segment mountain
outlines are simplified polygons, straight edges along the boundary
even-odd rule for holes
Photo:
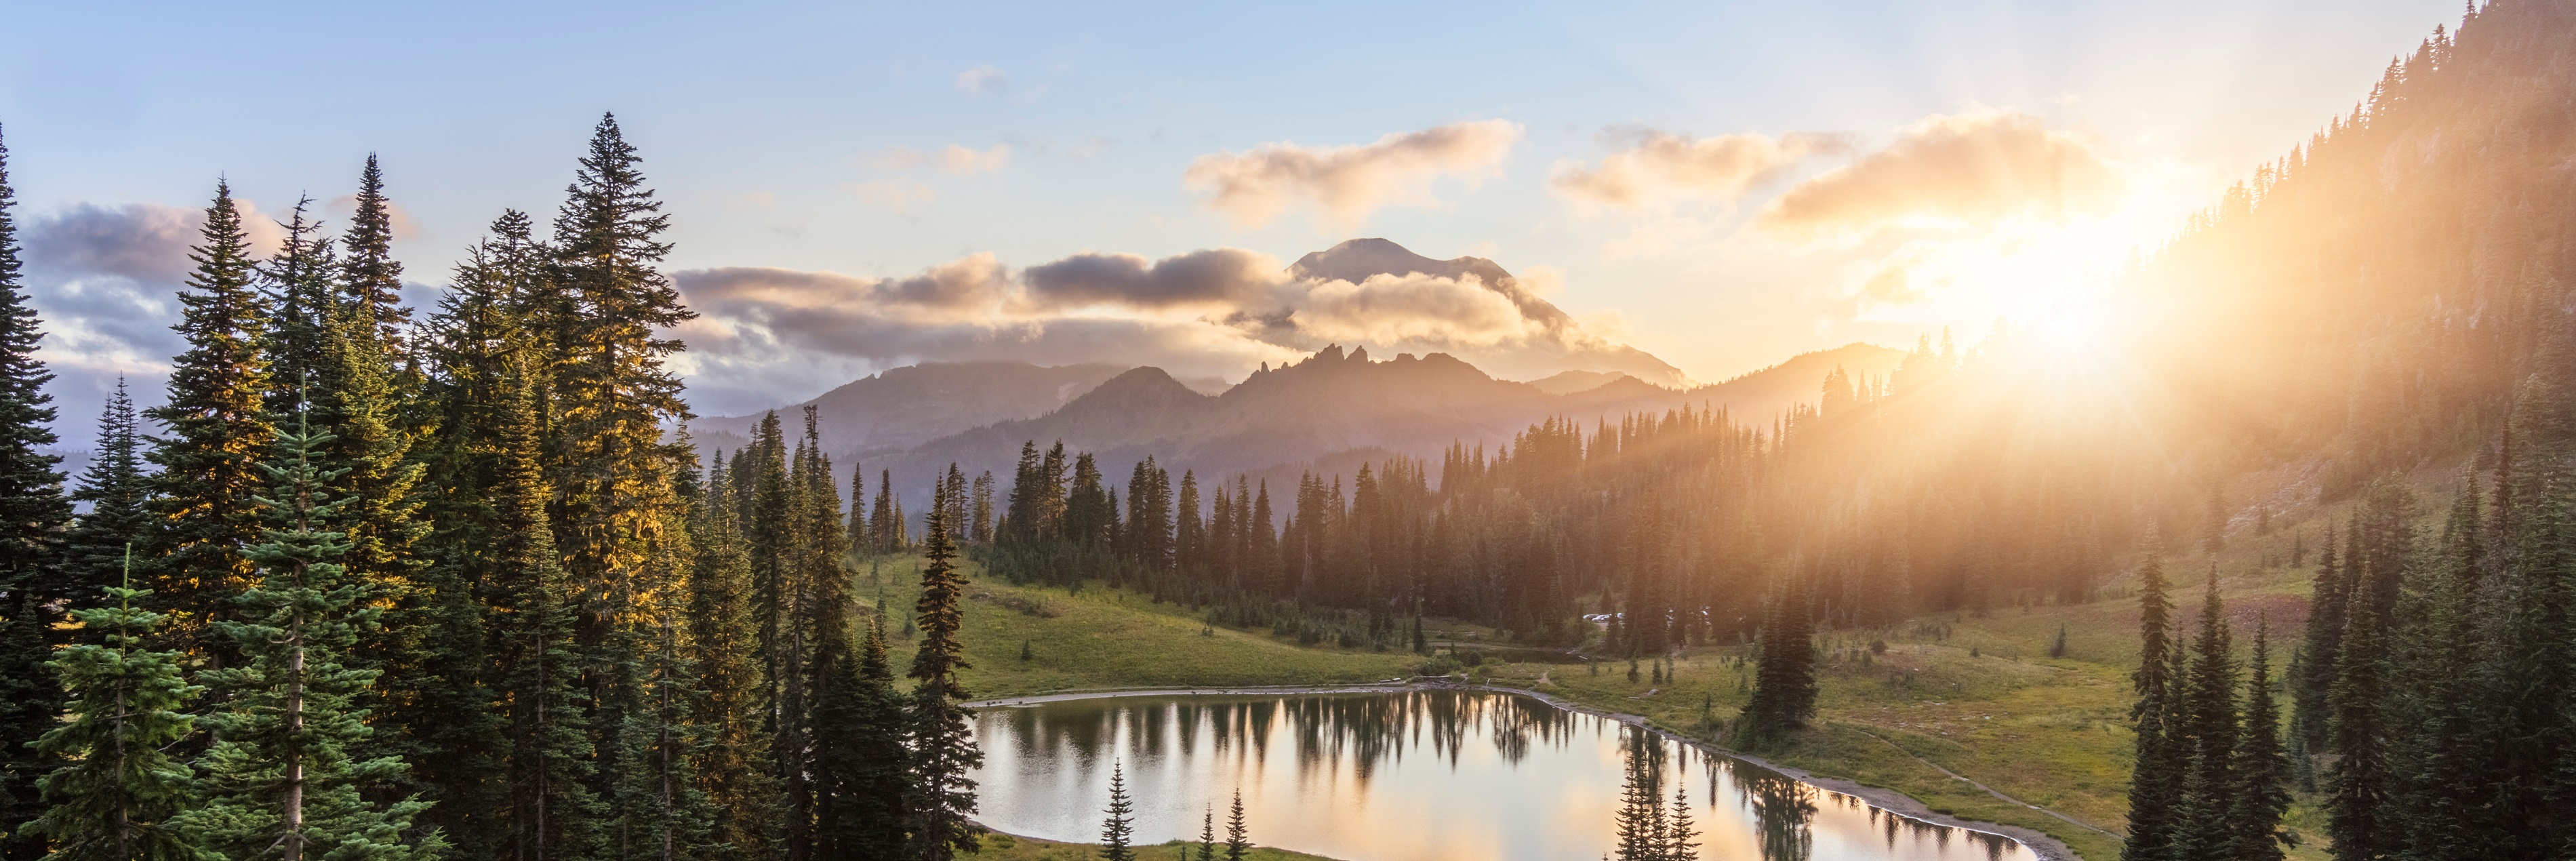
[[[1583,371],[1570,370],[1539,379],[1528,381],[1530,385],[1550,394],[1566,394],[1596,389],[1618,379],[1635,379],[1626,375],[1613,372]]]
[[[1857,342],[1837,348],[1800,354],[1781,363],[1715,384],[1691,389],[1684,396],[1685,402],[1726,407],[1741,419],[1757,419],[1777,414],[1796,404],[1817,404],[1822,383],[1830,371],[1839,367],[1856,380],[1867,377],[1885,381],[1907,355],[1905,351]]]
[[[1293,278],[1363,282],[1372,277],[1420,275],[1461,280],[1472,277],[1486,289],[1508,297],[1541,334],[1526,341],[1465,354],[1461,357],[1492,370],[1536,376],[1563,370],[1624,373],[1650,383],[1679,388],[1691,381],[1677,368],[1642,350],[1609,342],[1585,331],[1573,317],[1522,285],[1516,277],[1490,259],[1468,256],[1443,261],[1425,257],[1384,238],[1359,238],[1302,257],[1286,270]]]
[[[839,460],[881,456],[978,427],[1046,414],[1128,369],[1107,363],[1052,366],[996,361],[992,362],[929,363],[893,369],[848,383],[806,402],[817,406],[824,448]],[[748,438],[760,418],[759,414],[700,419],[691,426],[701,448],[738,449]],[[777,410],[794,435],[804,403]]]

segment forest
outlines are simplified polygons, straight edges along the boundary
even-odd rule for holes
[[[1014,474],[903,476],[833,462],[814,414],[766,417],[735,451],[699,450],[669,330],[693,316],[663,271],[669,222],[613,116],[600,122],[551,225],[505,210],[428,310],[404,307],[390,206],[373,156],[357,179],[355,215],[335,234],[299,205],[275,254],[257,255],[228,186],[218,183],[193,252],[166,400],[143,411],[121,392],[99,417],[98,450],[77,477],[58,471],[41,321],[26,301],[3,150],[0,156],[0,587],[0,854],[19,859],[947,859],[978,846],[961,624],[970,562],[1014,583],[1124,588],[1304,645],[1426,653],[1427,617],[1489,625],[1502,640],[1636,662],[1698,644],[1755,644],[1758,682],[1729,742],[1754,748],[1799,730],[1815,711],[1817,630],[1876,630],[1925,615],[2135,597],[2140,640],[2127,848],[2130,861],[2283,858],[2285,813],[2309,798],[2338,859],[2553,858],[2576,843],[2576,628],[2567,579],[2576,543],[2576,185],[2576,6],[2545,0],[2496,0],[2394,62],[2364,102],[2235,188],[2105,296],[2128,326],[2079,346],[2006,325],[1969,346],[1927,334],[1888,377],[1827,375],[1813,407],[1754,417],[1716,406],[1539,422],[1511,438],[1300,477],[1294,487],[1141,461],[1122,478],[1055,440],[1025,440]],[[2221,600],[2220,548],[2283,545],[2273,522],[2304,524],[2262,568],[2317,566],[2304,619],[2237,619]],[[919,602],[900,609],[853,594],[854,560],[897,554],[921,560]],[[1678,827],[1644,794],[1626,800],[1634,857],[1660,857]],[[904,483],[933,489],[927,511],[903,511]],[[916,643],[900,678],[888,643]]]

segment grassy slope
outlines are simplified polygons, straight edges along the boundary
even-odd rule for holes
[[[2132,735],[2124,725],[2130,700],[2127,676],[2137,657],[2133,601],[2115,597],[2083,605],[2009,608],[1981,617],[1959,614],[1925,617],[1893,631],[1825,633],[1819,727],[1790,747],[1764,754],[1784,764],[1898,790],[1952,815],[2029,827],[2049,833],[2094,861],[2117,858],[2117,839],[1990,796],[1917,760],[1929,761],[2009,795],[2116,833],[2122,828]],[[1022,588],[978,578],[967,611],[968,685],[978,697],[1101,688],[1357,682],[1408,674],[1423,661],[1412,655],[1299,647],[1274,640],[1264,631],[1205,630],[1195,613],[1120,590]],[[1487,664],[1474,672],[1491,683],[1529,687],[1605,709],[1648,717],[1664,727],[1701,736],[1703,708],[1723,725],[1746,700],[1749,667],[1739,667],[1734,647],[1691,648],[1668,683],[1628,682],[1624,664],[1601,663],[1596,676],[1581,665]],[[2225,582],[2230,607],[2247,628],[2256,611],[2270,609],[2280,628],[2296,630],[2292,608],[2305,593],[2305,571],[2277,570]],[[878,563],[887,603],[901,614],[910,607],[914,561],[892,558]],[[2066,658],[2045,656],[2061,625],[2069,632]],[[1489,633],[1454,624],[1446,632],[1471,643]],[[1004,858],[1072,857],[1028,852],[1075,851],[1065,844],[1063,849],[1014,850]],[[856,589],[871,600],[877,589],[863,568]],[[2315,835],[2306,810],[2297,810],[2290,824]],[[2197,613],[2197,589],[2182,596],[2182,614]],[[909,661],[909,640],[897,637],[897,666]],[[2276,638],[2276,678],[2291,644]],[[2292,857],[2322,857],[2310,844]],[[1885,640],[1885,652],[1872,653],[1871,640]],[[1032,659],[1018,659],[1025,641]]]
[[[1096,845],[1062,843],[1007,835],[989,835],[982,852],[972,857],[994,861],[1091,861],[1100,857],[1100,847]],[[1182,861],[1184,844],[1176,842],[1135,847],[1138,861]],[[1323,857],[1264,847],[1255,847],[1245,856],[1252,861],[1330,861]],[[1196,857],[1194,850],[1188,857]]]

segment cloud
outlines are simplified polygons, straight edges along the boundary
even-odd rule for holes
[[[1389,134],[1366,146],[1314,147],[1285,143],[1263,144],[1246,153],[1225,152],[1199,156],[1184,172],[1185,187],[1208,194],[1207,206],[1226,215],[1237,227],[1261,227],[1292,207],[1311,207],[1318,222],[1331,227],[1355,227],[1376,210],[1391,203],[1438,204],[1428,191],[1431,181],[1447,175],[1475,180],[1497,169],[1523,134],[1523,127],[1505,120],[1454,123],[1414,132]]]
[[[980,152],[962,145],[950,144],[940,152],[939,162],[942,170],[954,176],[971,176],[981,173],[998,173],[1006,165],[1013,149],[1007,144],[997,144],[987,150]]]
[[[1299,308],[1288,316],[1294,326],[1311,339],[1448,348],[1484,347],[1546,335],[1547,324],[1526,316],[1511,296],[1485,288],[1474,275],[1456,279],[1415,274],[1403,276],[1377,275],[1360,282],[1331,281],[1311,286]]]
[[[2015,110],[1981,108],[1956,115],[1934,115],[1901,130],[1896,142],[1857,161],[1802,181],[1765,206],[1755,223],[1767,231],[1790,237],[1860,235],[1895,226],[1990,226],[2011,218],[2054,220],[2107,211],[2118,203],[2125,186],[2123,168],[2100,153],[2089,139],[2073,133],[2049,130],[2038,117]]]
[[[1792,133],[1775,138],[1759,134],[1739,134],[1693,139],[1655,130],[1635,134],[1633,145],[1605,157],[1599,167],[1587,167],[1579,161],[1562,160],[1553,169],[1549,185],[1559,194],[1578,202],[1612,208],[1633,209],[1655,203],[1694,198],[1733,202],[1751,187],[1778,179],[1804,158],[1850,152],[1848,136],[1812,133]]]
[[[1357,281],[1293,276],[1266,254],[1219,247],[1156,259],[1131,254],[1084,252],[1013,272],[988,254],[970,255],[909,276],[888,278],[755,267],[681,271],[672,275],[689,305],[703,315],[673,332],[690,346],[680,361],[709,410],[746,410],[788,402],[861,374],[922,361],[1015,360],[1054,364],[1097,361],[1159,366],[1179,376],[1239,378],[1260,363],[1286,360],[1334,343],[1388,353],[1446,351],[1507,379],[1535,378],[1568,369],[1616,370],[1677,383],[1680,374],[1655,359],[1599,337],[1511,277],[1489,285],[1477,276],[1377,275]]]
[[[845,184],[844,188],[864,201],[898,213],[907,212],[912,204],[932,202],[936,197],[935,190],[925,183],[897,178],[889,181]]]
[[[1285,282],[1278,260],[1258,253],[1233,248],[1196,251],[1155,262],[1133,254],[1083,253],[1027,269],[1023,276],[1030,296],[1040,307],[1057,308],[1112,306],[1139,309],[1224,306],[1238,309],[1259,303]]]
[[[998,94],[1008,89],[1008,76],[1002,69],[989,65],[982,65],[959,73],[954,80],[955,90],[973,96]]]

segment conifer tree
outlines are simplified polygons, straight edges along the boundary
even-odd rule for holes
[[[211,622],[230,615],[224,603],[244,590],[252,574],[252,563],[239,551],[260,539],[261,513],[253,498],[262,488],[258,463],[270,449],[275,433],[262,399],[270,378],[261,345],[266,335],[258,296],[251,286],[254,274],[248,237],[227,185],[220,182],[191,258],[197,264],[180,296],[182,322],[174,326],[190,347],[173,361],[167,403],[146,413],[170,434],[154,440],[148,459],[161,469],[151,480],[155,493],[148,506],[162,527],[149,535],[155,598],[170,610],[172,638],[195,657],[222,666],[233,651],[229,644],[213,642]]]
[[[2269,664],[2268,623],[2258,621],[2248,672],[2242,728],[2234,758],[2236,784],[2227,821],[2233,842],[2227,854],[2233,861],[2278,861],[2284,856],[2278,836],[2281,818],[2292,802],[2288,791],[2289,765],[2284,756]]]
[[[2192,645],[2188,677],[2179,680],[2182,709],[2179,721],[2171,729],[2172,741],[2185,748],[2188,759],[2179,824],[2175,831],[2174,858],[2222,858],[2231,853],[2236,835],[2229,825],[2236,806],[2233,794],[2241,781],[2234,773],[2234,752],[2240,743],[2237,704],[2237,678],[2230,633],[2224,613],[2214,564],[2208,575],[2199,632]]]
[[[441,835],[413,833],[412,820],[429,805],[411,798],[380,805],[362,797],[362,789],[398,781],[408,766],[400,757],[354,758],[351,750],[370,734],[364,709],[352,705],[378,673],[344,663],[360,629],[374,625],[381,613],[362,603],[363,591],[338,561],[351,547],[339,523],[352,499],[327,492],[342,470],[315,464],[329,436],[301,428],[282,437],[275,462],[260,464],[276,489],[257,500],[268,514],[263,541],[241,551],[258,566],[260,578],[235,600],[247,621],[223,620],[217,626],[247,660],[205,674],[212,686],[226,695],[223,710],[212,717],[217,740],[198,764],[210,793],[202,806],[178,816],[173,824],[194,832],[213,850],[231,858],[374,859],[436,858],[446,847]]]
[[[1244,861],[1252,847],[1248,834],[1245,811],[1239,786],[1233,793],[1227,829],[1226,856],[1227,861]]]
[[[269,388],[263,397],[273,422],[290,422],[307,408],[303,398],[306,387],[326,370],[324,335],[333,320],[343,315],[337,297],[337,264],[330,242],[321,236],[322,222],[308,218],[310,198],[299,198],[288,220],[280,225],[285,233],[279,251],[257,268],[271,311],[264,350],[269,362]]]
[[[1754,691],[1742,717],[1745,736],[1757,742],[1771,740],[1803,727],[1814,711],[1816,692],[1811,614],[1804,577],[1792,577],[1772,602],[1766,613]]]
[[[1136,854],[1131,847],[1133,804],[1125,789],[1122,764],[1113,761],[1113,772],[1102,835],[1103,846],[1100,857],[1105,861],[1136,861]]]
[[[147,590],[112,585],[102,589],[113,605],[75,609],[72,614],[87,629],[101,634],[100,642],[84,642],[62,650],[50,664],[67,696],[69,720],[46,733],[36,745],[65,764],[39,781],[48,809],[26,829],[51,840],[57,861],[200,861],[203,856],[191,832],[174,826],[169,819],[195,805],[193,774],[170,755],[169,747],[192,734],[195,720],[183,710],[204,689],[183,682],[177,651],[153,651],[148,643],[164,616],[135,606],[149,601]]]
[[[1206,808],[1203,815],[1203,826],[1196,857],[1201,861],[1216,861],[1216,837],[1212,802]]]
[[[972,712],[960,704],[968,695],[957,674],[968,667],[959,638],[965,582],[954,561],[957,554],[945,521],[948,506],[933,504],[916,609],[921,638],[908,676],[916,681],[908,711],[912,748],[912,853],[924,861],[950,861],[957,852],[974,852],[980,847],[980,834],[968,817],[976,811],[975,783],[967,774],[983,760],[967,724]],[[937,484],[943,494],[948,483]]]
[[[65,538],[62,559],[65,577],[73,584],[77,601],[84,604],[95,590],[120,583],[125,548],[150,529],[150,515],[146,508],[151,478],[143,472],[142,447],[135,411],[122,376],[103,409],[96,437],[96,448],[70,498],[91,504],[89,512],[81,516]]]
[[[505,383],[509,394],[498,417],[499,453],[493,490],[494,520],[490,533],[495,569],[495,692],[508,711],[509,857],[529,861],[582,861],[598,857],[605,845],[604,806],[590,786],[596,750],[589,731],[589,692],[582,683],[581,655],[576,637],[577,592],[561,565],[545,505],[551,493],[540,465],[540,440],[532,388],[524,374],[513,371]]]
[[[1616,828],[1614,857],[1620,861],[1662,861],[1667,833],[1660,796],[1661,773],[1648,748],[1653,744],[1642,732],[1628,731],[1625,776],[1618,809],[1614,814]]]
[[[1664,861],[1697,861],[1699,832],[1695,829],[1685,787],[1677,786],[1669,811],[1665,818],[1664,841],[1661,856]]]
[[[2330,722],[2327,696],[2333,684],[2343,631],[2348,583],[2338,562],[2333,529],[2330,522],[2326,529],[2310,600],[2310,612],[2299,662],[2301,671],[2288,679],[2293,695],[2293,715],[2290,731],[2302,749],[2314,752],[2326,749]]]
[[[357,339],[380,348],[383,355],[399,356],[407,353],[404,329],[410,322],[411,312],[401,301],[401,264],[392,258],[390,247],[394,232],[390,202],[385,195],[377,155],[369,153],[362,173],[350,226],[342,238],[346,254],[341,263],[341,303],[349,312],[355,326],[361,330]]]
[[[2380,858],[2401,849],[2385,804],[2390,791],[2380,713],[2386,692],[2382,683],[2382,619],[2377,608],[2379,578],[2364,569],[2353,581],[2334,685],[2328,703],[2333,715],[2330,751],[2336,755],[2324,804],[2336,858],[2346,860]],[[2359,562],[2348,555],[2348,565]]]
[[[35,353],[43,336],[40,321],[23,288],[5,144],[0,144],[0,588],[8,599],[0,607],[0,836],[0,858],[31,858],[43,852],[38,842],[14,836],[39,810],[35,781],[51,767],[54,758],[31,745],[53,726],[62,699],[43,669],[52,646],[64,640],[49,624],[61,603],[97,594],[76,566],[62,565],[62,531],[71,519],[71,506],[62,494],[58,457],[40,451],[58,440],[50,426],[56,414],[43,387],[54,377]]]
[[[765,715],[768,698],[757,653],[751,601],[751,571],[731,502],[733,474],[728,472],[720,452],[711,467],[707,491],[698,498],[691,530],[699,552],[690,585],[689,640],[700,679],[693,722],[704,735],[696,750],[696,775],[712,811],[709,857],[721,861],[747,861],[765,857],[774,849],[781,802]]]
[[[887,652],[883,616],[872,617],[865,637],[849,677],[826,693],[817,704],[818,750],[815,766],[827,800],[820,823],[817,858],[826,861],[897,861],[906,857],[905,806],[908,787],[903,700],[896,688]]]
[[[2186,861],[2171,856],[2185,773],[2179,742],[2182,715],[2172,691],[2175,685],[2172,669],[2178,662],[2176,649],[2169,639],[2171,606],[2159,560],[2150,552],[2138,569],[2141,636],[2141,667],[2132,677],[2137,699],[2132,715],[2136,736],[2127,833],[2122,850],[2121,861]]]

